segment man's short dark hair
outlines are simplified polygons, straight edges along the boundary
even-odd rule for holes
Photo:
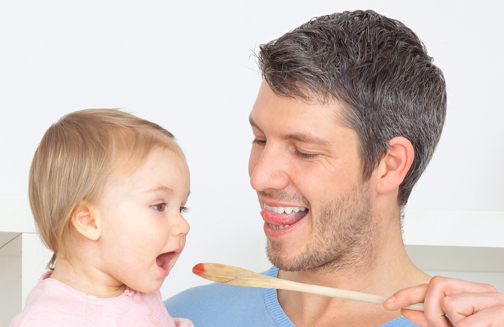
[[[441,134],[446,113],[446,94],[444,77],[440,69],[433,64],[433,59],[427,55],[425,46],[415,33],[399,21],[388,18],[370,10],[338,13],[315,18],[276,40],[260,46],[258,60],[263,77],[277,95],[310,99],[315,95],[317,101],[326,103],[333,99],[344,100],[346,109],[342,114],[344,123],[355,130],[359,135],[364,179],[368,179],[388,149],[388,141],[397,136],[403,136],[412,143],[415,153],[413,164],[399,188],[398,202],[401,206],[405,205],[414,185],[423,172],[431,158]]]

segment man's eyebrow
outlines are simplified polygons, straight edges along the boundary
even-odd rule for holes
[[[306,143],[317,144],[325,146],[331,145],[329,144],[331,143],[326,140],[311,134],[307,133],[300,133],[296,134],[289,134],[283,137],[285,139],[291,139],[296,140],[300,142]],[[250,125],[258,129],[262,132],[261,128],[253,121],[252,117],[249,116],[249,121]]]
[[[305,133],[300,133],[296,134],[290,134],[283,137],[286,139],[291,139],[296,140],[300,142],[307,143],[316,144],[326,146],[331,145],[329,144],[331,143],[326,140],[311,134]]]

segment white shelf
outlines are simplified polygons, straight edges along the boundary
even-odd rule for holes
[[[2,252],[4,256],[8,252],[6,252],[10,248],[5,246],[11,242],[12,242],[22,233],[16,232],[18,233],[12,232],[0,232],[0,250],[5,247],[6,247],[7,248],[2,251],[1,254]]]
[[[46,271],[45,267],[51,256],[51,252],[45,248],[35,231],[35,227],[31,213],[27,196],[23,195],[0,195],[0,292],[10,295],[0,301],[0,326],[8,326],[11,319],[22,310],[28,294],[32,290],[42,273]]]
[[[36,233],[19,233],[12,239],[0,247],[0,291],[9,295],[0,301],[0,326],[8,326],[11,319],[22,310],[26,301],[26,297],[33,288],[40,277],[46,270],[46,266],[52,254],[41,242]],[[0,233],[0,239],[9,239],[14,233]]]
[[[423,270],[430,271],[452,271],[475,272],[491,272],[504,273],[504,248],[475,247],[443,246],[406,245],[407,252],[414,263]]]
[[[412,260],[417,266],[431,275],[439,275],[490,284],[496,287],[500,292],[504,292],[504,239],[502,235],[504,231],[504,212],[476,211],[420,210],[408,209],[405,216],[403,238],[405,242],[407,252]]]

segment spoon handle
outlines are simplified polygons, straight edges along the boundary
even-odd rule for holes
[[[259,278],[249,277],[241,278],[239,277],[226,283],[234,285],[254,287],[271,288],[302,292],[326,296],[377,304],[382,304],[389,298],[385,296],[376,295],[354,291],[345,290],[323,286],[300,283],[282,279],[270,277],[271,278]],[[424,311],[424,303],[417,303],[403,307],[407,309],[420,311]]]
[[[302,292],[326,296],[377,304],[383,304],[388,298],[388,297],[328,287],[301,283],[263,275],[241,268],[226,265],[209,263],[195,265],[192,272],[201,277],[216,282],[233,285],[242,286],[279,289]],[[424,303],[417,303],[403,307],[406,309],[424,311]]]

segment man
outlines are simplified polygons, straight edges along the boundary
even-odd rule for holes
[[[388,296],[401,289],[428,282],[430,278],[410,261],[404,248],[401,232],[401,214],[412,188],[428,164],[440,137],[446,113],[445,83],[441,71],[433,64],[422,43],[415,34],[401,23],[370,11],[338,13],[314,19],[276,40],[261,46],[258,58],[264,80],[250,115],[250,121],[255,138],[249,162],[251,184],[258,194],[267,242],[268,257],[274,266],[265,274],[289,280]],[[281,290],[243,288],[235,286],[214,284],[185,291],[165,302],[171,315],[189,318],[199,326],[417,326],[400,316],[399,311],[387,311],[382,306]]]

